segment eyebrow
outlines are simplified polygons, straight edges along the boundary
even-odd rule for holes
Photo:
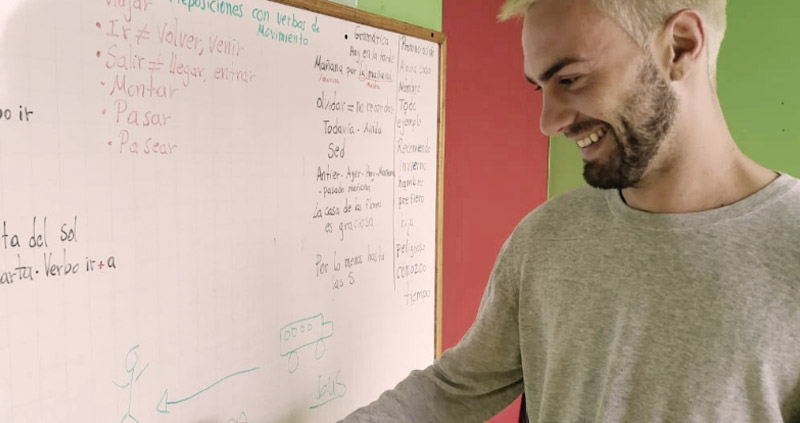
[[[582,58],[574,57],[566,57],[561,59],[557,62],[551,66],[544,72],[539,76],[539,80],[543,83],[547,82],[557,73],[565,67],[574,63],[583,62],[587,60]],[[530,77],[531,76],[525,75],[526,79],[531,83],[538,86],[541,85]]]

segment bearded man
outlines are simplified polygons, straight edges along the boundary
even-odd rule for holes
[[[553,198],[524,218],[503,246],[486,289],[476,321],[458,345],[444,353],[430,368],[415,372],[375,402],[351,414],[344,422],[479,422],[487,420],[524,392],[531,421],[542,423],[625,422],[772,423],[800,421],[800,184],[796,178],[761,167],[740,152],[726,124],[715,88],[716,62],[725,29],[725,0],[507,0],[500,17],[523,16],[524,75],[544,95],[540,129],[547,135],[563,134],[577,142],[584,161],[584,176],[589,185]]]

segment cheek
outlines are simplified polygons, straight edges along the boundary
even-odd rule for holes
[[[617,129],[617,123],[619,106],[613,99],[612,95],[608,91],[594,87],[586,87],[580,93],[576,95],[576,101],[578,110],[589,119],[594,119],[602,121]]]
[[[596,118],[614,125],[615,121],[618,125],[623,110],[625,109],[625,98],[630,89],[629,81],[623,76],[628,72],[616,73],[606,70],[595,73],[586,88],[586,95],[585,95],[587,106],[596,113]]]

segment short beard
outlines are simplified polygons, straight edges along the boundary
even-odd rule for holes
[[[672,127],[677,111],[677,96],[666,79],[661,76],[652,58],[647,57],[642,65],[637,78],[638,83],[626,97],[618,115],[618,120],[624,128],[620,131],[608,129],[618,148],[609,156],[606,163],[595,161],[585,162],[583,176],[587,183],[593,187],[605,189],[622,189],[637,186],[653,158],[658,152],[662,142]]]

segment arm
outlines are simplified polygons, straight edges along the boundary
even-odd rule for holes
[[[519,268],[509,246],[510,239],[501,251],[484,294],[476,320],[457,346],[447,351],[433,364],[424,370],[414,371],[393,389],[382,394],[378,400],[356,411],[344,419],[341,423],[457,422],[483,422],[500,411],[523,392],[523,387],[518,328],[518,296]]]

